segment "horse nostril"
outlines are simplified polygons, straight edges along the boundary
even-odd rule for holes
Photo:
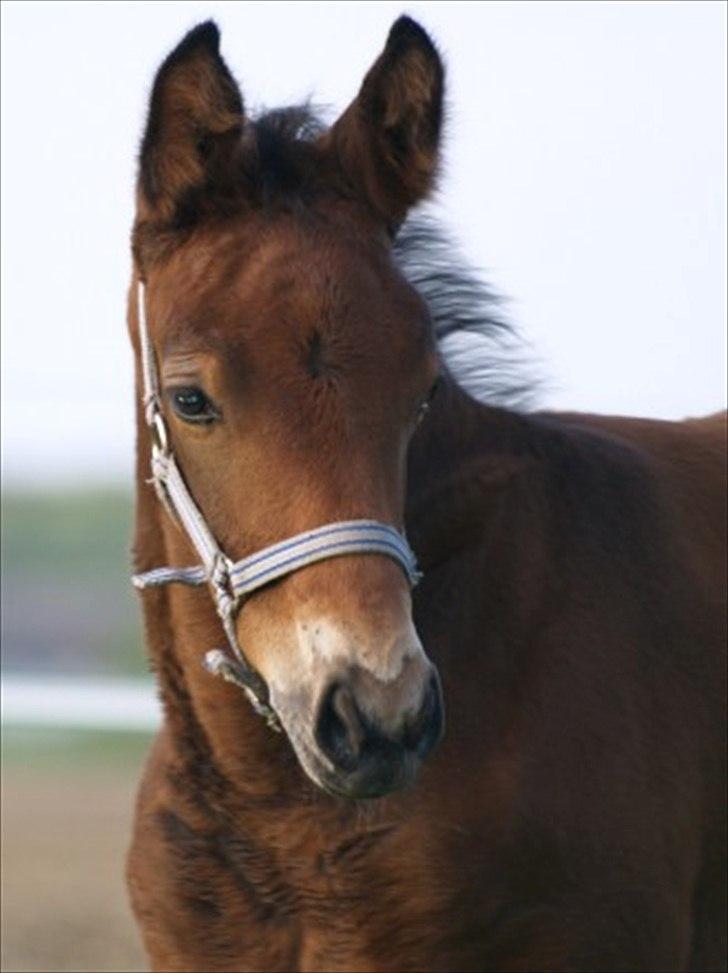
[[[346,687],[335,683],[325,695],[321,704],[316,724],[315,739],[320,748],[331,760],[335,766],[347,770],[353,769],[358,760],[365,733],[363,723],[352,694]]]
[[[426,689],[420,710],[412,723],[406,729],[405,744],[408,748],[416,751],[420,757],[424,758],[441,738],[444,724],[442,696],[439,678],[433,673]]]

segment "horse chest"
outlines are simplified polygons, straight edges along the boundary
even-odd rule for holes
[[[447,912],[429,861],[423,853],[413,853],[411,835],[403,825],[373,820],[359,821],[353,829],[315,821],[304,826],[296,819],[276,835],[257,835],[255,840],[266,847],[266,874],[254,876],[258,897],[277,908],[276,924],[283,918],[290,940],[290,968],[302,971],[334,970],[361,971],[420,969],[426,967],[439,932],[437,918]],[[277,895],[271,899],[271,877],[274,873]],[[272,928],[268,921],[263,936]]]
[[[243,823],[235,831],[220,830],[188,813],[167,807],[150,812],[132,850],[130,873],[135,910],[144,916],[149,948],[159,969],[188,968],[191,961],[203,963],[205,969],[370,970],[427,968],[441,933],[439,918],[448,912],[425,855],[411,852],[411,837],[390,823],[360,822],[354,831],[335,831],[283,815],[266,828]]]

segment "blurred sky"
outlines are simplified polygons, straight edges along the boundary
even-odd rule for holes
[[[448,63],[450,104],[445,172],[437,208],[467,255],[511,301],[510,313],[529,341],[549,384],[540,405],[677,418],[717,410],[725,401],[726,132],[726,5],[720,2],[536,3],[244,2],[6,2],[2,3],[2,171],[3,463],[7,484],[107,480],[130,475],[133,434],[131,361],[124,327],[135,156],[151,78],[160,60],[191,25],[212,15],[222,27],[224,56],[242,84],[248,107],[289,103],[310,95],[337,113],[351,100],[395,17],[406,10],[431,31]]]

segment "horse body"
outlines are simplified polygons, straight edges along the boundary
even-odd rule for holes
[[[187,38],[158,75],[142,158],[140,214],[135,235],[137,270],[148,281],[162,377],[198,356],[195,373],[225,404],[217,427],[170,427],[194,495],[229,546],[252,533],[258,546],[330,519],[375,514],[396,524],[399,489],[407,532],[425,575],[411,597],[415,630],[442,679],[448,729],[413,786],[366,802],[325,793],[295,744],[320,717],[334,641],[295,643],[289,632],[312,609],[335,622],[338,603],[357,651],[335,678],[365,670],[374,704],[351,689],[346,731],[397,735],[404,696],[418,701],[422,678],[406,669],[419,650],[393,636],[378,656],[368,636],[401,631],[402,578],[384,558],[362,556],[317,564],[255,595],[237,619],[242,642],[274,689],[281,680],[285,735],[272,734],[247,706],[238,688],[215,680],[199,665],[204,652],[221,641],[220,623],[205,589],[163,587],[144,593],[146,635],[166,714],[140,788],[128,873],[133,905],[154,970],[268,971],[722,970],[725,840],[723,821],[725,586],[725,417],[676,423],[580,415],[526,414],[475,402],[445,370],[425,420],[414,432],[413,404],[430,380],[429,348],[418,330],[419,305],[389,272],[372,209],[340,209],[325,193],[314,221],[307,209],[278,221],[278,238],[265,238],[266,216],[255,209],[240,231],[213,229],[233,194],[223,170],[213,203],[200,166],[219,165],[232,144],[230,115],[240,112],[208,29]],[[381,180],[357,133],[360,104],[315,143],[315,166],[298,142],[280,167],[288,187],[298,166],[338,181],[341,166],[376,209],[398,224],[431,175],[432,111],[399,189],[393,171]],[[195,555],[148,485],[149,432],[139,403],[135,564],[141,572],[165,563],[189,564]],[[370,85],[414,56],[395,88],[398,98],[410,86],[419,113],[433,49],[409,20],[397,28],[362,90],[385,118],[398,107]],[[210,120],[212,146],[184,127],[222,77],[225,97]],[[307,374],[290,358],[308,315],[329,323],[306,345]],[[337,427],[326,447],[317,444],[322,402],[306,413],[309,386],[330,403],[324,419]],[[306,257],[296,283],[299,317],[283,314],[282,305],[299,251]],[[389,136],[399,159],[416,129],[411,119]],[[369,349],[346,358],[359,317]],[[397,340],[388,357],[383,323],[389,309]],[[397,384],[411,386],[408,400],[386,397]],[[319,250],[307,250],[312,220],[318,228]],[[407,433],[395,442],[386,435],[399,421]],[[131,300],[130,330],[137,345],[136,306]],[[338,130],[341,142],[334,166],[329,152]],[[235,170],[252,179],[248,154]],[[335,379],[354,405],[332,394]],[[236,394],[246,401],[238,427]],[[257,328],[257,345],[239,342]],[[355,295],[370,314],[350,309]],[[164,113],[181,97],[185,111]],[[238,507],[227,501],[242,482]],[[386,662],[394,674],[374,680]],[[352,360],[360,371],[344,384]],[[254,440],[247,425],[267,431]]]

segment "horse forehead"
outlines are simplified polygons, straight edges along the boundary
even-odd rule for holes
[[[220,276],[233,277],[240,288],[251,290],[276,289],[282,280],[303,288],[352,284],[383,278],[395,279],[396,275],[388,255],[388,246],[375,236],[334,220],[324,221],[312,215],[309,220],[292,218],[268,222],[260,218],[248,224],[241,223],[236,231],[222,234],[208,244],[214,266],[218,267]]]
[[[386,322],[390,311],[406,318],[418,316],[410,294],[382,250],[363,241],[340,239],[333,230],[313,232],[294,227],[275,228],[250,226],[245,232],[220,232],[190,242],[167,269],[165,277],[167,336],[173,343],[179,337],[205,345],[210,341],[220,345],[264,339],[265,346],[314,330],[321,334],[354,340],[360,332],[359,325],[366,324],[366,341],[371,347],[376,329],[371,322]]]

